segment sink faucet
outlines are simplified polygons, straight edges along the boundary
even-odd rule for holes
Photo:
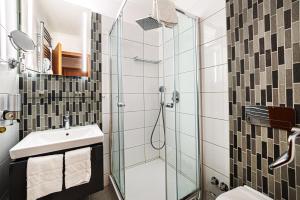
[[[64,122],[65,122],[64,126],[66,130],[70,129],[70,122],[69,117],[70,119],[69,112],[66,112],[65,116],[64,117]]]

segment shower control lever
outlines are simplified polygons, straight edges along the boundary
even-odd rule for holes
[[[173,108],[174,107],[174,103],[173,102],[171,103],[167,103],[166,106],[168,108]]]
[[[125,107],[125,103],[121,102],[118,102],[117,105],[119,107]]]
[[[221,182],[219,186],[219,189],[224,192],[228,191],[229,187],[228,189],[227,183],[226,185],[224,182]]]
[[[173,108],[175,103],[179,103],[179,98],[180,100],[179,96],[179,92],[175,90],[174,89],[172,96],[172,102],[171,103],[167,103],[166,106],[168,108]]]
[[[219,181],[216,177],[212,177],[210,183],[213,185],[219,185]]]

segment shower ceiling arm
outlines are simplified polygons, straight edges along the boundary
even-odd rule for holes
[[[117,13],[117,15],[115,19],[116,20],[114,20],[109,32],[109,35],[111,35],[113,28],[116,23],[118,19],[121,14],[121,13],[127,2],[127,0],[123,0],[123,1],[120,8],[119,9]]]

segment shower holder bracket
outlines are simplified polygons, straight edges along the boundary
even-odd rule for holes
[[[179,92],[175,90],[174,92],[173,90],[172,101],[175,103],[179,103],[180,97],[180,93]]]

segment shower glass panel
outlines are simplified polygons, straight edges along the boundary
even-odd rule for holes
[[[175,86],[175,90],[179,92],[180,96],[180,100],[175,109],[176,117],[175,115],[176,133],[176,153],[177,195],[179,200],[186,197],[199,189],[198,179],[199,175],[198,145],[199,144],[198,139],[198,92],[198,74],[196,58],[197,45],[196,36],[196,20],[184,14],[178,13],[179,24],[173,29],[175,38],[174,39],[174,60],[175,66],[174,70]]]
[[[198,126],[198,76],[197,59],[196,55],[197,49],[196,33],[197,27],[197,20],[182,13],[178,12],[178,16],[179,24],[172,29],[163,28],[163,49],[164,81],[166,90],[165,95],[165,103],[171,102],[175,93],[179,93],[179,102],[174,104],[173,108],[166,107],[166,117],[167,124],[166,133],[166,150],[165,154],[166,162],[167,200],[182,199],[200,190],[199,181],[199,146],[198,135],[199,131]]]
[[[116,20],[116,21],[111,31],[110,36],[111,72],[111,85],[112,97],[111,95],[112,103],[112,135],[111,152],[111,156],[112,164],[111,162],[112,177],[118,188],[121,194],[125,199],[125,179],[124,144],[124,113],[123,94],[122,75],[121,46],[122,24],[122,15]]]
[[[116,184],[119,191],[125,200],[147,199],[146,192],[164,194],[155,200],[175,200],[186,199],[192,196],[199,196],[200,186],[199,107],[198,87],[199,83],[198,53],[197,51],[198,23],[197,19],[178,11],[178,24],[171,29],[163,27],[149,31],[142,30],[132,19],[132,13],[128,12],[126,2],[121,13],[114,25],[110,34],[111,56],[112,126],[112,162],[111,167],[113,180]],[[164,112],[165,126],[164,128],[161,115],[155,132],[152,132],[161,104]],[[155,133],[154,146],[161,146],[165,142],[165,147],[159,151],[151,146],[151,133]],[[151,183],[154,176],[159,183]],[[163,94],[163,101],[160,102],[159,94]],[[157,61],[157,63],[149,63],[149,60]],[[127,106],[124,113],[124,102]],[[136,188],[145,188],[136,191]],[[157,43],[151,44],[157,39]],[[163,135],[165,128],[165,140]],[[160,190],[156,191],[158,185]]]

